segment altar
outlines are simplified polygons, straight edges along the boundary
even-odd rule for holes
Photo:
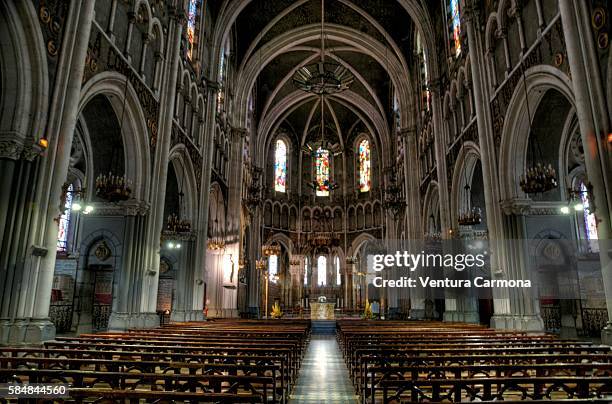
[[[319,302],[310,302],[311,316],[311,320],[335,320],[334,308],[335,310],[335,303]]]

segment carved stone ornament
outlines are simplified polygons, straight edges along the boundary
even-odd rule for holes
[[[14,160],[18,160],[20,158],[23,147],[21,143],[14,139],[10,139],[4,138],[6,139],[0,139],[0,158],[5,158]]]
[[[93,203],[94,211],[89,215],[92,216],[143,216],[147,214],[150,207],[147,202],[135,200],[134,199],[115,203]]]
[[[501,206],[503,211],[506,215],[527,215],[530,211],[532,201],[529,199],[520,199],[516,198],[514,199],[506,200],[501,202]]]
[[[168,262],[164,259],[163,258],[160,262],[159,272],[162,274],[166,273],[170,270],[170,266]]]
[[[97,247],[94,253],[94,254],[99,261],[105,261],[109,259],[111,255],[111,251],[107,244],[106,245],[106,241],[102,241]]]
[[[544,256],[550,260],[557,261],[561,255],[561,250],[559,244],[553,241],[547,241],[545,245],[541,250]]]

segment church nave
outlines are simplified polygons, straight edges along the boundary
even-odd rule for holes
[[[335,335],[318,335],[314,334],[311,338],[297,381],[289,400],[289,404],[314,403],[353,404],[358,403],[355,391],[350,379],[341,353],[338,347]]]

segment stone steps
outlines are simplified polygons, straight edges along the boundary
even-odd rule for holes
[[[317,335],[334,335],[336,332],[336,320],[311,320],[311,326],[312,334]]]

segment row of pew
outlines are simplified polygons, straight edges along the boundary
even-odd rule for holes
[[[207,322],[175,323],[158,328],[115,333],[83,334],[77,337],[58,337],[40,347],[0,347],[0,384],[49,383],[68,386],[66,397],[55,397],[55,402],[154,403],[178,402],[209,403],[287,403],[290,391],[294,383],[310,337],[310,320],[257,321],[253,320],[216,320]]]
[[[561,340],[553,335],[491,329],[478,325],[417,321],[407,322],[393,321],[342,320],[337,323],[337,338],[351,377],[362,403],[473,402],[564,402],[568,399],[572,404],[587,403],[612,403],[612,353],[610,347],[582,341]]]

